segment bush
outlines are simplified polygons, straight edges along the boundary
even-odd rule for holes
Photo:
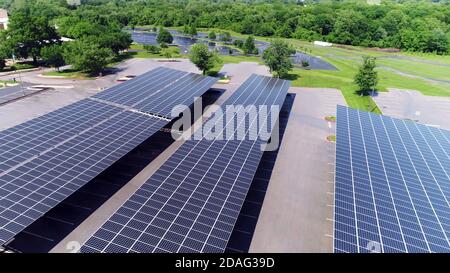
[[[157,46],[153,45],[146,45],[148,44],[144,45],[144,49],[149,53],[154,54],[159,54],[161,52],[161,48]]]

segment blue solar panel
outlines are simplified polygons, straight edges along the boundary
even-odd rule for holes
[[[0,133],[0,243],[5,243],[49,210],[103,171],[112,164],[163,127],[169,123],[170,119],[162,119],[151,116],[132,108],[124,107],[119,103],[133,101],[133,105],[146,102],[149,108],[148,95],[140,96],[144,91],[155,90],[153,95],[158,94],[156,105],[165,111],[171,104],[178,103],[192,104],[194,97],[202,95],[215,82],[214,78],[210,78],[169,69],[159,68],[122,85],[117,86],[100,93],[93,98],[88,98],[7,130]],[[174,90],[161,88],[176,83],[181,77],[186,77],[188,86],[179,86]],[[102,98],[116,98],[109,101]],[[150,78],[151,84],[146,81]],[[169,101],[162,98],[171,98]]]
[[[335,252],[450,252],[450,212],[449,208],[450,192],[450,144],[447,131],[429,127],[410,121],[401,120],[338,106],[337,111],[337,128],[335,188],[335,211],[334,248]]]
[[[120,109],[112,106],[97,102],[87,99],[80,101],[45,115],[11,128],[0,132],[0,173],[26,161],[63,141],[80,133],[102,120],[120,112]]]
[[[229,118],[224,129],[230,128],[234,131],[242,128],[247,136],[242,139],[218,140],[209,138],[213,124],[220,124],[220,121],[206,122],[202,129],[208,133],[202,140],[187,140],[126,203],[81,247],[81,252],[220,252],[224,251],[262,155],[261,145],[267,142],[261,138],[253,139],[249,138],[252,125],[258,119],[247,116],[244,122],[231,123]],[[217,116],[226,115],[227,106],[238,105],[265,105],[270,106],[277,105],[281,108],[289,87],[288,81],[253,75],[225,102]],[[270,123],[268,130],[272,130],[274,124]],[[272,115],[262,116],[264,118],[271,119]],[[279,113],[274,113],[277,119]]]
[[[169,117],[173,108],[177,105],[183,105],[188,106],[194,103],[194,97],[199,97],[205,93],[217,80],[217,78],[202,76],[197,74],[184,72],[168,68],[160,67],[142,75],[94,96],[94,98],[103,100],[134,108],[138,110],[167,117]]]

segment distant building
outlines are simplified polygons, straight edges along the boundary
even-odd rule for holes
[[[314,41],[314,45],[327,47],[331,47],[332,45],[332,43],[321,41]]]
[[[8,21],[8,15],[6,10],[2,9],[0,9],[0,30],[5,29],[7,29]]]

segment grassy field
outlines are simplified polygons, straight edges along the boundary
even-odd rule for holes
[[[170,46],[167,48],[162,48],[160,53],[158,54],[150,53],[145,50],[144,51],[143,45],[139,44],[132,44],[130,48],[131,50],[135,50],[138,52],[129,52],[133,57],[138,58],[157,58],[155,59],[162,58],[166,58],[170,55],[170,58],[179,58],[183,57],[180,53],[179,49],[178,47]]]
[[[294,39],[286,39],[298,50],[322,58],[337,67],[338,71],[318,70],[305,70],[296,68],[292,73],[292,86],[309,87],[320,87],[340,89],[350,107],[380,113],[380,111],[370,96],[361,96],[356,92],[358,88],[353,83],[353,79],[364,56],[373,56],[377,58],[379,78],[378,91],[385,92],[388,88],[409,89],[417,90],[425,95],[434,96],[450,96],[450,56],[444,56],[422,53],[400,52],[390,53],[377,50],[351,46],[339,47],[324,47],[314,46],[312,42],[301,41]],[[232,56],[220,56],[221,62],[212,70],[212,74],[217,73],[225,63],[236,63],[244,61],[252,61],[261,62],[260,58],[256,57]],[[218,34],[225,31],[220,29],[197,29],[202,32],[208,32],[213,30]],[[245,39],[247,36],[232,31],[227,31],[233,36]],[[261,37],[256,37],[257,40],[269,41],[273,38]],[[181,28],[173,28],[179,30]]]
[[[25,61],[27,62],[18,62],[11,66],[4,67],[0,72],[7,72],[21,70],[36,68],[37,66],[31,62]]]
[[[450,96],[450,56],[438,56],[431,54],[393,53],[380,52],[356,47],[350,47],[347,49],[332,47],[331,48],[314,46],[312,43],[290,39],[291,43],[298,48],[307,49],[307,52],[320,57],[333,64],[341,70],[335,74],[342,74],[341,71],[346,73],[352,78],[361,62],[363,56],[373,56],[377,58],[377,62],[379,75],[379,85],[377,89],[384,92],[388,88],[411,89],[421,91],[424,95],[437,96]]]

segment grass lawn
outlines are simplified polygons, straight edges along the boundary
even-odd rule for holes
[[[353,79],[362,60],[362,57],[367,55],[377,57],[377,61],[379,77],[378,91],[383,92],[389,88],[410,89],[417,90],[425,95],[436,96],[450,96],[450,84],[438,81],[450,81],[450,56],[442,56],[426,53],[402,52],[390,53],[352,46],[338,47],[325,47],[315,46],[310,42],[293,39],[286,39],[298,50],[324,59],[337,67],[338,71],[294,69],[292,73],[293,81],[291,85],[305,87],[319,87],[340,89],[349,106],[358,109],[380,113],[380,111],[370,96],[361,96],[356,92],[357,86],[353,83]],[[262,62],[258,57],[220,56],[222,63],[217,65],[212,71],[213,74],[218,72],[222,67],[224,63],[235,63],[243,61],[251,61]],[[214,30],[217,34],[226,31],[232,35],[243,39],[249,36],[227,30],[199,28],[198,31],[209,32]],[[259,41],[269,41],[273,39],[269,37],[254,37]],[[180,30],[182,28],[171,28]]]
[[[13,80],[0,80],[0,88],[6,87],[7,84],[19,84],[19,82],[17,81],[14,82]]]
[[[44,72],[43,75],[46,76],[55,76],[67,78],[76,79],[91,79],[95,78],[91,76],[87,73],[82,72],[75,70],[69,69],[65,69],[67,70],[55,71],[57,70],[53,71]]]
[[[431,54],[402,52],[400,53],[389,53],[370,50],[357,47],[348,47],[351,49],[347,49],[332,47],[323,47],[315,46],[308,42],[289,39],[292,44],[298,48],[307,49],[307,51],[313,55],[318,56],[338,67],[341,71],[331,73],[346,77],[351,81],[359,66],[363,56],[368,55],[377,57],[377,61],[379,76],[379,83],[378,90],[384,91],[388,88],[410,89],[417,90],[425,95],[436,96],[450,96],[450,84],[435,82],[423,78],[426,78],[450,81],[450,66],[445,66],[450,64],[450,56],[439,56]],[[325,71],[320,71],[323,76],[329,76],[329,72]],[[389,69],[395,69],[397,73],[393,71]],[[402,73],[401,76],[398,72]]]
[[[224,64],[230,63],[251,62],[256,62],[261,64],[262,62],[261,58],[256,56],[235,56],[223,55],[219,55],[219,61],[214,68],[210,70],[208,74],[214,76],[221,70]]]
[[[356,72],[356,68],[341,60],[332,63],[339,69],[339,71],[323,70],[310,70],[294,69],[291,74],[296,78],[292,82],[292,86],[303,87],[312,87],[333,88],[341,90],[342,93],[348,105],[353,108],[369,111],[377,113],[382,113],[376,105],[372,98],[369,96],[361,96],[357,93],[358,87],[353,82],[353,76]]]
[[[27,69],[36,68],[37,66],[31,62],[18,62],[11,66],[4,67],[2,71],[1,69],[0,72],[7,72],[21,70]]]
[[[132,50],[139,50],[136,52],[129,52],[133,58],[154,58],[158,59],[163,58],[168,58],[168,54],[170,54],[170,58],[181,58],[184,56],[180,54],[180,51],[178,47],[174,46],[170,46],[167,48],[162,48],[160,53],[156,54],[147,52],[143,47],[143,45],[139,44],[132,44],[130,48]]]

